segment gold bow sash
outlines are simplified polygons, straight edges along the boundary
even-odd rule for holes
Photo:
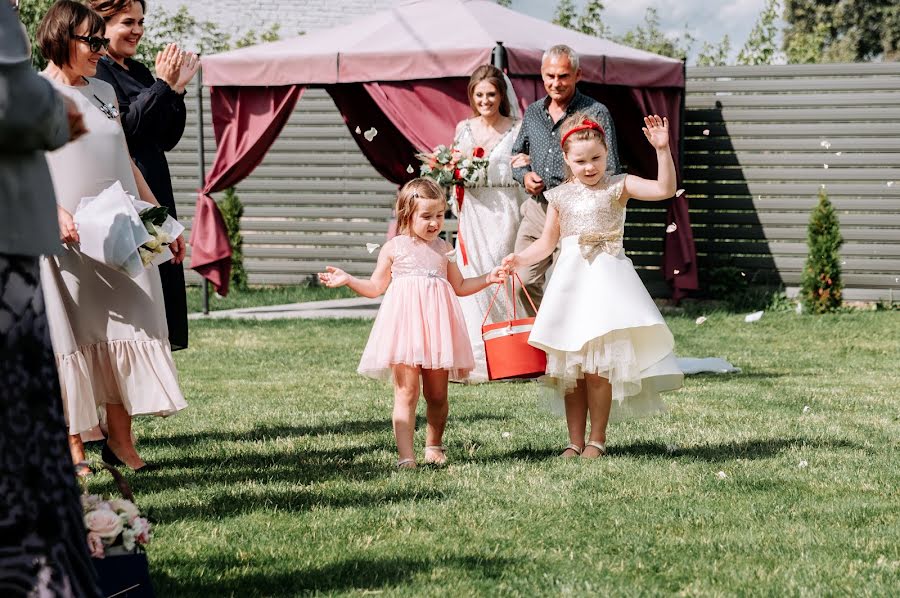
[[[604,252],[614,256],[617,255],[622,248],[622,243],[623,237],[621,233],[616,232],[614,233],[584,233],[579,235],[578,240],[579,248],[582,255],[588,262],[592,262],[600,252]]]

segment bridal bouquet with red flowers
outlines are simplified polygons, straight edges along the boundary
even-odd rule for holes
[[[425,153],[416,155],[422,163],[420,170],[420,175],[434,179],[440,185],[478,186],[486,184],[488,161],[483,148],[475,147],[470,154],[465,153],[459,149],[451,146],[439,145],[430,153]]]

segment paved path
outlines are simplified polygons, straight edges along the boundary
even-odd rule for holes
[[[256,319],[263,320],[286,319],[351,318],[374,319],[381,302],[381,298],[350,298],[280,305],[265,306],[211,311],[207,316],[200,313],[193,313],[189,315],[190,319]]]

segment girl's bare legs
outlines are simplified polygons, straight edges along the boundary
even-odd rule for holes
[[[586,374],[585,379],[586,393],[588,410],[590,414],[591,427],[589,440],[606,445],[606,432],[611,410],[612,395],[611,386],[608,380],[595,374]],[[583,458],[595,458],[603,455],[597,447],[587,446],[582,454]]]
[[[426,447],[442,447],[442,439],[448,417],[449,408],[448,395],[448,380],[449,374],[448,370],[439,369],[433,370],[423,369],[423,391],[427,406],[426,413],[427,424],[426,431]],[[443,464],[447,461],[443,450],[435,448],[426,450],[425,463]]]
[[[585,442],[585,436],[588,406],[586,395],[584,380],[578,379],[575,389],[565,395],[565,411],[569,436],[569,442],[583,449]],[[571,449],[567,449],[560,455],[564,457],[573,457],[578,456],[578,452]]]
[[[80,435],[68,435],[70,452],[73,462],[76,466],[76,472],[79,475],[85,475],[89,472],[77,466],[80,463],[84,462],[86,459],[83,442],[82,441]]]
[[[413,459],[408,463],[404,464],[404,467],[415,467],[415,454],[413,442],[415,427],[416,408],[419,396],[420,367],[397,364],[393,366],[394,382],[394,405],[392,419],[395,438],[398,450],[399,461]]]
[[[114,454],[130,468],[137,470],[146,464],[135,449],[131,430],[132,418],[122,404],[113,404],[107,403],[106,408],[109,435],[106,443]]]

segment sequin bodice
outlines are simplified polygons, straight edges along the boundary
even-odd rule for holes
[[[561,238],[576,235],[589,239],[595,244],[601,244],[600,250],[616,256],[621,250],[624,231],[625,209],[618,201],[624,189],[625,173],[608,177],[606,184],[598,188],[591,188],[584,185],[577,180],[565,183],[545,193],[547,200],[558,212]]]
[[[391,270],[392,278],[415,276],[446,279],[449,259],[447,253],[451,248],[446,242],[439,238],[429,242],[407,235],[398,235],[394,240],[394,256]]]

